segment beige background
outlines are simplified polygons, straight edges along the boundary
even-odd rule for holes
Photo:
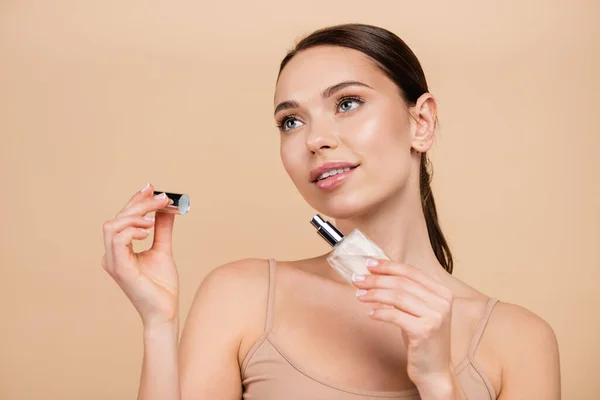
[[[0,399],[135,399],[142,352],[140,321],[132,306],[101,267],[103,221],[112,217],[133,192],[150,180],[161,190],[185,192],[192,197],[192,211],[175,222],[175,250],[182,283],[181,313],[185,316],[197,286],[209,270],[227,261],[247,257],[291,259],[312,256],[328,249],[308,222],[315,211],[306,206],[279,162],[279,136],[272,119],[272,95],[279,61],[299,37],[321,26],[343,22],[364,22],[382,25],[405,39],[423,63],[432,91],[440,101],[441,135],[432,154],[435,169],[434,188],[443,226],[456,256],[455,274],[491,296],[524,305],[544,317],[554,327],[561,346],[564,399],[598,399],[600,388],[600,313],[598,309],[600,201],[598,112],[600,34],[597,1],[462,1],[444,2],[356,1],[252,2],[30,1],[0,1],[0,205],[3,211],[0,235]]]

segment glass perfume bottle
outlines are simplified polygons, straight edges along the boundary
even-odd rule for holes
[[[366,275],[371,273],[366,266],[366,262],[367,258],[372,257],[390,260],[383,250],[362,232],[358,229],[354,229],[351,233],[345,236],[334,226],[317,214],[312,218],[311,223],[322,237],[334,248],[327,258],[329,265],[341,275],[346,280],[351,283],[353,274],[361,274]]]

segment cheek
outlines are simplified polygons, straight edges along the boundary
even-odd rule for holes
[[[352,135],[348,136],[348,141],[347,145],[351,147],[365,165],[364,173],[368,176],[368,180],[378,187],[384,188],[390,185],[394,187],[404,184],[410,175],[411,157],[410,126],[405,118],[397,110],[396,115],[389,109],[384,112],[361,116],[359,123],[353,122]]]
[[[349,138],[352,143],[348,143],[362,159],[371,163],[380,163],[392,158],[398,159],[410,155],[409,127],[405,120],[400,117],[395,117],[391,111],[386,112],[374,113],[364,113],[359,121],[352,121],[352,129],[353,133]]]
[[[306,170],[305,161],[301,153],[293,149],[298,148],[288,139],[282,138],[280,146],[280,156],[285,170],[292,180],[295,183],[299,182],[302,177],[307,174]]]

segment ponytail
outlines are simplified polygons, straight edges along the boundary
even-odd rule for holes
[[[421,201],[425,217],[429,237],[431,245],[438,260],[446,271],[451,274],[453,270],[453,258],[450,249],[439,225],[436,207],[431,188],[431,184],[433,173],[428,169],[431,165],[426,153],[421,153],[420,180],[420,185]]]

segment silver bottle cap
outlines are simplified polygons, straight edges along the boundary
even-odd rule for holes
[[[344,236],[337,228],[330,223],[326,221],[317,213],[311,220],[311,224],[316,228],[318,233],[332,246],[334,246],[342,240]]]
[[[177,214],[184,215],[188,213],[190,209],[190,199],[188,195],[179,193],[163,192],[155,190],[154,193],[155,195],[163,193],[172,200],[173,200],[173,204],[167,206],[158,210],[158,212],[171,213]]]

